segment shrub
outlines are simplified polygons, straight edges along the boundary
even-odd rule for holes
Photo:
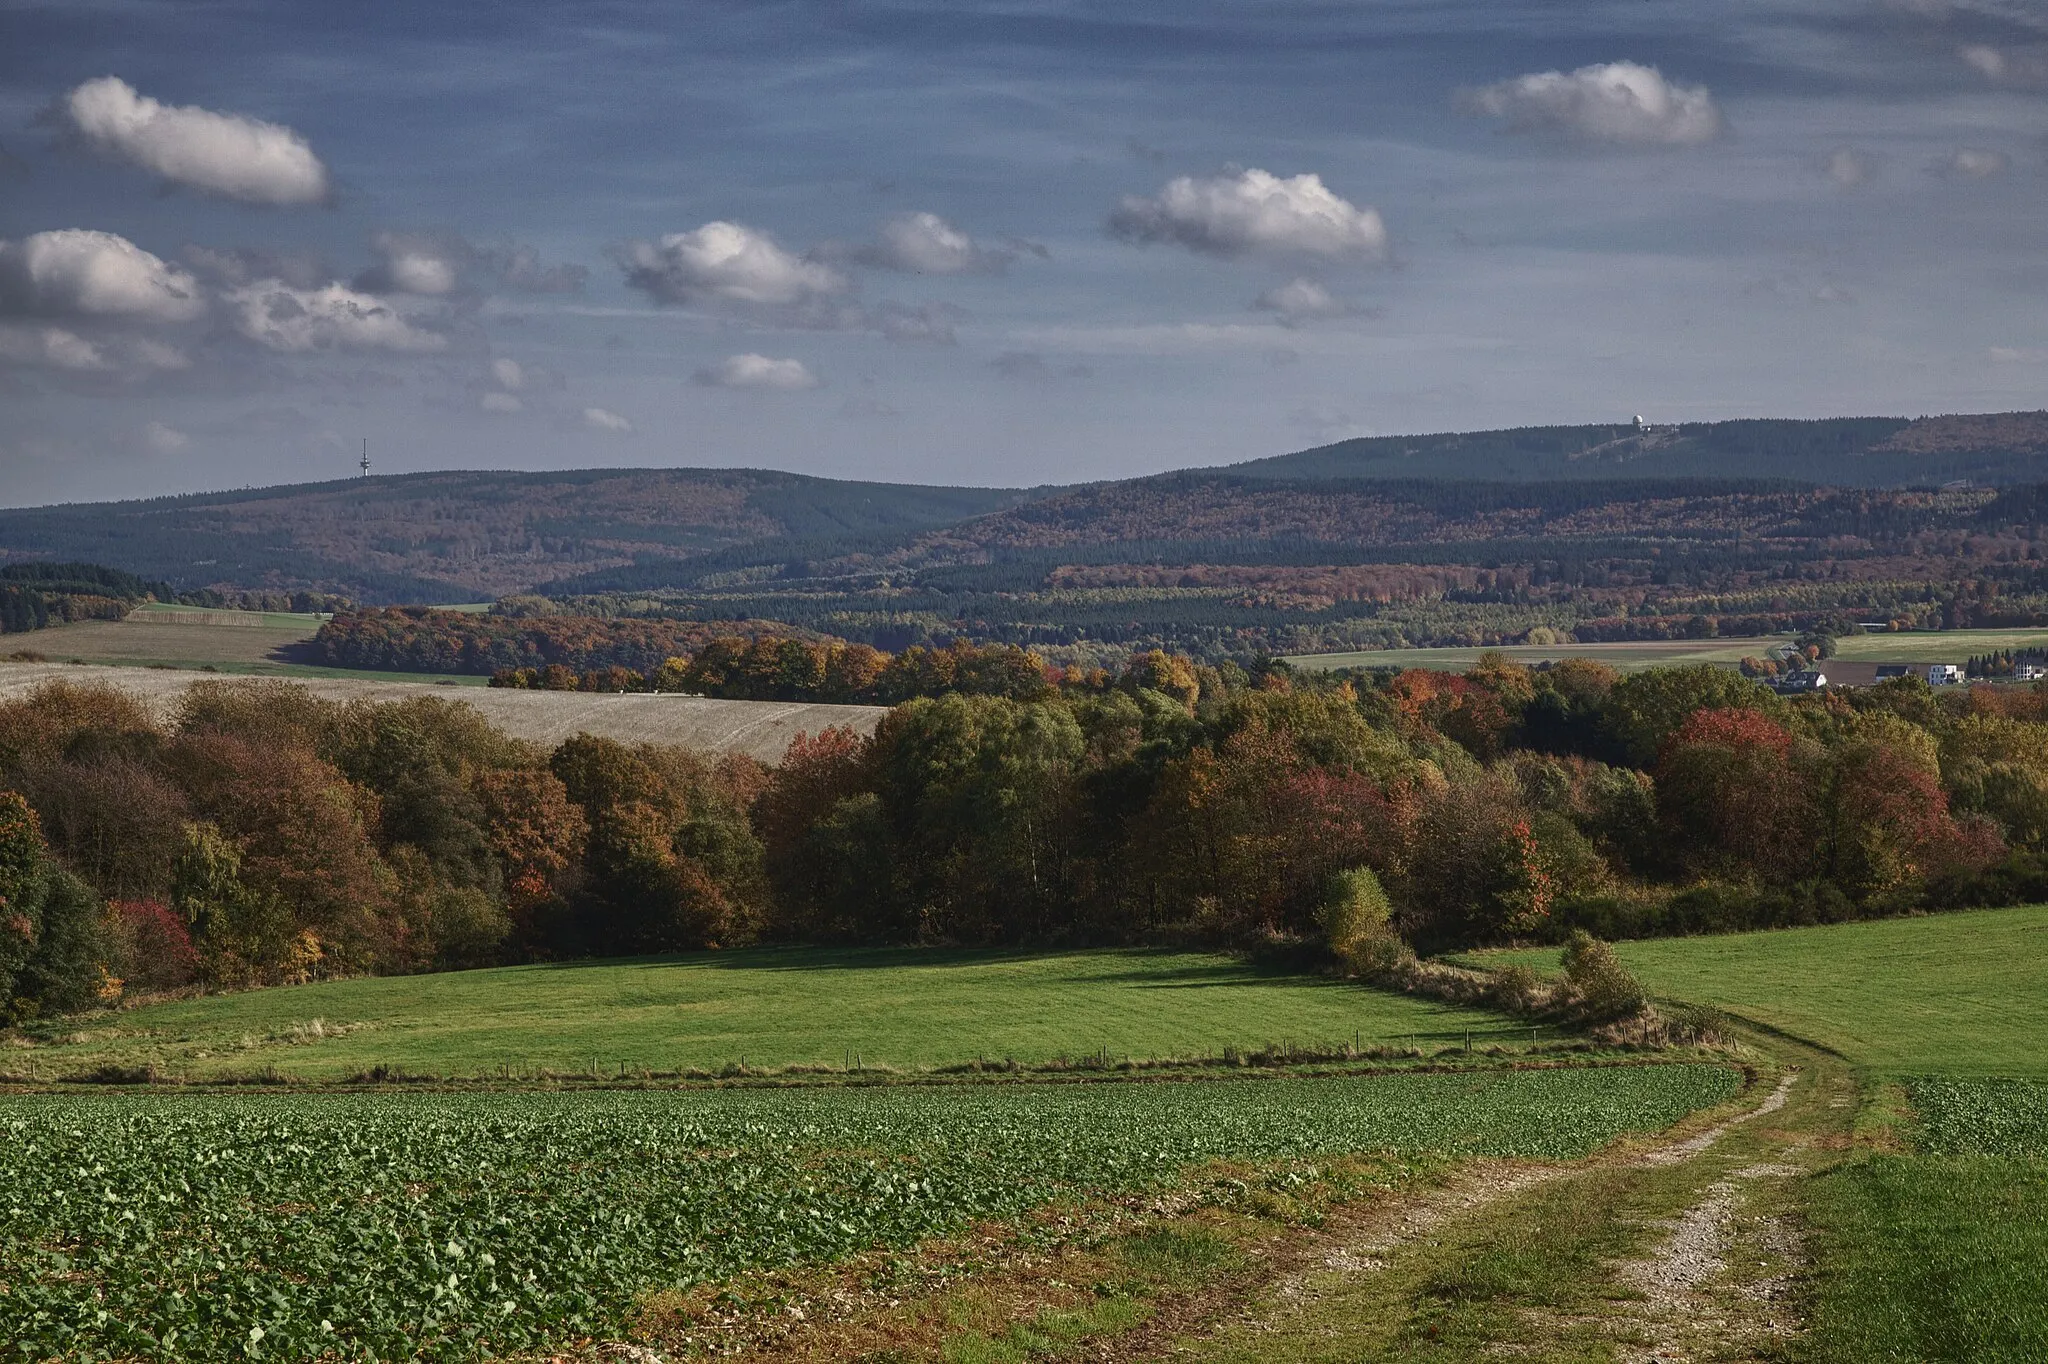
[[[1565,972],[1561,1003],[1574,1020],[1591,1023],[1611,1022],[1641,1012],[1648,1002],[1645,991],[1621,963],[1609,945],[1582,930],[1575,930],[1567,941],[1560,960]]]
[[[1393,937],[1391,926],[1392,905],[1376,874],[1369,868],[1361,867],[1335,873],[1319,915],[1326,943],[1333,956],[1354,970],[1363,970],[1367,955],[1384,955],[1385,940]]]
[[[1489,1001],[1504,1012],[1517,1015],[1528,1015],[1540,1012],[1549,1001],[1550,993],[1534,969],[1518,965],[1511,965],[1494,972],[1489,991]]]

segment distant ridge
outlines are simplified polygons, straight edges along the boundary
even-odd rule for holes
[[[1480,432],[1359,438],[1295,453],[1222,466],[1234,473],[1274,479],[1397,478],[1536,481],[1629,478],[1782,478],[1833,486],[1886,487],[1968,481],[1997,486],[2048,479],[2048,411],[1928,417],[1859,417],[1807,420],[1749,419],[1704,423],[1547,426]]]
[[[1804,544],[1811,538],[1804,505],[1816,491],[2048,485],[2048,411],[1997,414],[1558,426],[1361,439],[1241,463],[1063,488],[999,489],[860,482],[754,469],[607,469],[546,472],[436,471],[127,501],[0,511],[0,561],[73,560],[107,564],[175,587],[334,592],[367,603],[454,603],[536,592],[605,594],[629,610],[642,594],[681,590],[702,610],[750,612],[775,593],[792,612],[807,593],[821,630],[906,640],[954,628],[955,589],[934,605],[903,589],[941,569],[998,596],[1070,562],[1443,564],[1472,558],[1478,539],[1508,546],[1478,559],[1624,557],[1651,552],[1596,543],[1626,526],[1625,538],[1677,534],[1690,546],[1730,533]],[[850,575],[872,577],[861,598],[828,605],[811,581],[839,583]],[[1789,520],[1775,530],[1727,501],[1776,497]],[[1826,499],[1832,534],[1862,535],[1862,512]],[[1885,516],[1935,524],[1902,503]],[[1124,610],[1106,597],[1086,609],[1112,616]],[[1672,521],[1655,504],[1686,508]],[[1540,512],[1541,533],[1521,523]]]

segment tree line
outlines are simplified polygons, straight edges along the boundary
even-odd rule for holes
[[[869,738],[839,728],[797,738],[779,765],[579,735],[549,750],[506,737],[457,700],[331,703],[278,680],[196,683],[166,718],[113,688],[56,681],[0,706],[0,1001],[9,1019],[155,991],[765,942],[1011,944],[1174,942],[1244,948],[1357,941],[1360,905],[1379,906],[1376,933],[1405,951],[1595,931],[1606,937],[1825,921],[2048,895],[2048,692],[1982,688],[1937,693],[1918,682],[1784,699],[1732,671],[1701,666],[1619,675],[1584,659],[1534,671],[1491,656],[1465,675],[1413,671],[1309,678],[1273,662],[1213,667],[1153,652],[1118,673],[1047,673],[1018,694],[950,692],[898,704]]]

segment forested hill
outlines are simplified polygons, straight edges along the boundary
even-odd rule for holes
[[[1535,427],[1485,432],[1361,438],[1314,449],[1227,466],[1232,474],[1289,480],[1318,479],[1603,480],[1617,478],[1785,478],[1843,487],[1929,486],[1960,480],[2001,485],[2048,480],[2048,411],[1919,418],[1858,417],[1801,421],[1760,419],[1638,427],[1632,424]]]
[[[1709,543],[1768,547],[1776,571],[1821,552],[1872,554],[1887,535],[1932,534],[1984,510],[1930,503],[1917,491],[1968,482],[1980,501],[1995,487],[2048,483],[2048,412],[1963,416],[1559,427],[1361,440],[1215,469],[1032,491],[865,483],[749,469],[614,469],[532,473],[448,471],[126,502],[0,511],[0,561],[93,561],[191,590],[319,591],[371,604],[449,603],[529,593],[607,595],[607,613],[656,592],[688,617],[780,619],[893,647],[979,628],[985,610],[955,598],[969,583],[931,579],[933,571],[981,573],[973,587],[997,594],[1053,590],[1053,638],[1069,638],[1079,590],[1098,614],[1120,615],[1127,581],[1053,582],[1063,567],[1132,562],[1174,565],[1383,563],[1429,565],[1548,561],[1544,579],[1583,559],[1660,561],[1642,572],[1669,580],[1668,553]],[[1272,585],[1214,582],[1190,572],[1189,589],[1267,592]],[[865,575],[857,600],[824,600]],[[941,588],[949,600],[936,606],[917,592]]]
[[[380,602],[443,602],[492,598],[530,590],[553,579],[652,557],[682,557],[767,539],[856,543],[868,536],[896,537],[1016,504],[1027,495],[1013,490],[851,482],[764,470],[608,469],[537,473],[448,471],[131,501],[0,511],[0,559],[75,559],[106,563],[185,588],[312,588]]]

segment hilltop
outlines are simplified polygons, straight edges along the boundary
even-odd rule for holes
[[[2036,481],[2048,470],[2048,411],[1918,418],[1864,417],[1810,420],[1748,419],[1709,423],[1581,425],[1354,439],[1319,448],[1227,466],[1232,473],[1274,479],[1399,478],[1503,480],[1597,480],[1615,478],[1789,478],[1828,485],[1865,487],[1926,486],[1963,480],[1994,485]]]

